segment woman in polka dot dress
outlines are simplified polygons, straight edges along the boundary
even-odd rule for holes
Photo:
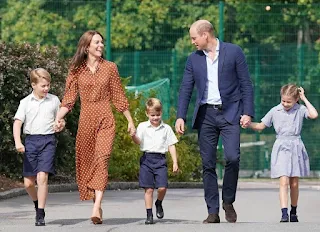
[[[132,136],[135,132],[135,127],[128,109],[129,105],[121,84],[117,67],[114,63],[107,61],[102,58],[103,50],[104,46],[103,41],[103,37],[99,32],[90,30],[84,33],[81,37],[78,44],[77,50],[71,62],[69,73],[66,82],[65,93],[56,120],[62,119],[73,107],[79,93],[81,104],[81,108],[76,141],[76,176],[81,200],[88,200],[93,199],[94,203],[91,219],[94,224],[102,224],[102,215],[101,202],[103,197],[103,193],[106,188],[108,180],[108,163],[110,156],[115,135],[115,122],[110,102],[112,102],[118,112],[122,112],[128,120],[128,131]]]

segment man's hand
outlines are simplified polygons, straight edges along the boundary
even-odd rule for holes
[[[185,130],[185,123],[183,119],[181,118],[179,118],[176,120],[175,127],[176,132],[180,134],[180,135],[184,134]]]

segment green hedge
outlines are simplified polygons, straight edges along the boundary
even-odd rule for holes
[[[62,99],[67,73],[67,61],[60,58],[57,48],[42,48],[38,45],[24,44],[6,44],[0,42],[0,142],[0,172],[14,178],[21,178],[22,168],[22,156],[16,152],[12,133],[13,118],[21,99],[28,95],[32,90],[30,86],[28,74],[32,69],[40,67],[47,69],[50,73],[52,77],[52,82],[51,93],[57,95]],[[127,122],[125,118],[122,114],[115,112],[116,124],[116,136],[110,161],[109,168],[110,180],[125,181],[138,181],[139,159],[141,153],[139,150],[139,146],[133,143],[131,138],[127,132]],[[56,156],[56,167],[58,175],[73,177],[75,173],[75,153],[74,146],[78,120],[80,109],[80,103],[78,102],[72,111],[66,118],[67,124],[65,130],[58,134],[58,144]],[[179,165],[181,172],[177,175],[172,175],[172,166],[171,158],[168,154],[169,177],[171,181],[186,181],[199,180],[201,175],[201,160],[197,149],[196,140],[185,136],[180,138],[177,146]],[[144,104],[145,98],[141,95],[137,97],[127,92],[130,104],[130,110],[137,126],[139,122],[147,120],[144,110]],[[173,125],[175,118],[173,110],[171,116],[167,123]],[[128,79],[124,79],[124,84],[128,83]]]

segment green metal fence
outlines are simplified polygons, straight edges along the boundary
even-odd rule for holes
[[[97,29],[106,35],[106,57],[118,64],[121,76],[125,77],[132,76],[130,85],[137,86],[143,85],[166,78],[170,80],[170,87],[167,93],[171,96],[169,106],[175,107],[186,58],[195,49],[191,46],[188,34],[188,28],[193,21],[202,18],[207,19],[213,23],[216,29],[219,39],[240,45],[245,52],[255,90],[256,121],[260,120],[269,109],[280,102],[279,90],[282,85],[290,82],[294,82],[305,87],[306,95],[316,108],[320,110],[320,67],[319,63],[320,41],[320,3],[261,3],[234,1],[216,1],[208,0],[198,1],[176,0],[140,1],[125,0],[91,1],[71,1],[63,0],[47,1],[31,12],[31,1],[35,4],[36,0],[22,1],[25,5],[24,9],[19,9],[15,1],[8,0],[1,4],[1,40],[21,42],[21,41],[38,42],[44,45],[57,45],[61,50],[63,56],[68,57],[74,52],[79,36],[87,29]],[[243,131],[241,140],[242,144],[241,170],[249,170],[247,175],[252,176],[262,170],[268,169],[269,163],[268,159],[275,137],[273,129],[267,129],[261,134],[247,130]],[[315,121],[306,121],[303,130],[302,137],[309,153],[311,164],[311,169],[315,171],[315,176],[320,170],[320,149],[318,149],[320,129],[319,120]],[[17,26],[25,12],[31,15],[27,25],[41,19],[36,17],[42,12],[49,14],[56,19],[52,21],[41,18],[43,24],[48,23],[52,28],[41,28],[37,23],[34,27],[41,39],[34,36],[28,38],[28,31],[23,31],[23,27]],[[193,108],[191,103],[188,113],[188,121],[189,129]],[[9,13],[14,7],[16,12],[16,19],[12,18]],[[60,21],[58,30],[54,29],[55,25],[50,22]]]

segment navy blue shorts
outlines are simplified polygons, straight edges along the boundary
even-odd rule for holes
[[[140,187],[145,188],[151,188],[168,187],[168,176],[167,163],[165,154],[157,153],[146,153],[145,151],[142,157],[141,155],[140,162],[139,183]]]
[[[54,159],[56,148],[56,139],[54,134],[47,135],[27,135],[25,139],[25,150],[23,166],[23,176],[27,177],[30,176],[36,176],[38,172],[44,172],[52,174],[55,174],[54,163]]]

